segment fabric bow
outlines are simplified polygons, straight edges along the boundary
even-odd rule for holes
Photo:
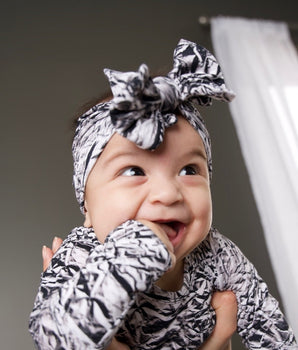
[[[174,52],[174,64],[173,68],[166,77],[151,78],[147,66],[143,63],[137,72],[120,72],[108,69],[103,70],[109,80],[112,92],[114,97],[110,105],[111,120],[117,132],[144,149],[155,149],[163,140],[164,133],[166,128],[176,123],[177,117],[174,113],[178,106],[180,113],[189,119],[193,103],[206,106],[211,104],[212,98],[228,102],[234,98],[234,94],[226,88],[220,67],[216,59],[207,49],[187,40],[181,39]]]

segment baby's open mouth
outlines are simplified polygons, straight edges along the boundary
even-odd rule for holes
[[[165,232],[171,241],[176,238],[179,234],[183,232],[186,225],[178,221],[169,221],[167,222],[158,222],[158,223]]]

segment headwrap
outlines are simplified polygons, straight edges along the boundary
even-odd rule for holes
[[[153,150],[157,148],[163,140],[165,129],[177,123],[177,114],[182,116],[197,130],[203,141],[207,157],[208,170],[211,177],[212,166],[210,138],[204,122],[195,105],[209,106],[212,98],[228,102],[233,99],[234,94],[226,88],[220,67],[215,58],[207,49],[181,38],[174,52],[174,62],[173,69],[165,76],[159,76],[151,79],[147,65],[142,64],[137,72],[121,72],[105,69],[104,71],[109,80],[113,96],[111,101],[97,104],[79,118],[72,148],[74,163],[74,172],[73,181],[77,199],[84,213],[84,195],[87,178],[97,159],[112,136],[116,132],[144,149]]]

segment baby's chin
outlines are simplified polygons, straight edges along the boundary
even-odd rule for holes
[[[109,235],[109,234],[113,232],[113,230],[109,230],[103,231],[102,229],[100,230],[97,229],[92,226],[87,227],[93,230],[98,240],[101,244],[104,244],[106,240],[106,239]]]

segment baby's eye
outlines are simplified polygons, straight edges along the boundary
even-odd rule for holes
[[[124,169],[121,173],[122,176],[145,176],[145,174],[143,170],[144,169],[140,169],[142,168],[135,166],[131,166],[133,167],[128,167]]]
[[[197,166],[193,165],[188,165],[184,167],[183,167],[179,173],[179,176],[193,175],[197,175],[198,174],[198,170]]]

